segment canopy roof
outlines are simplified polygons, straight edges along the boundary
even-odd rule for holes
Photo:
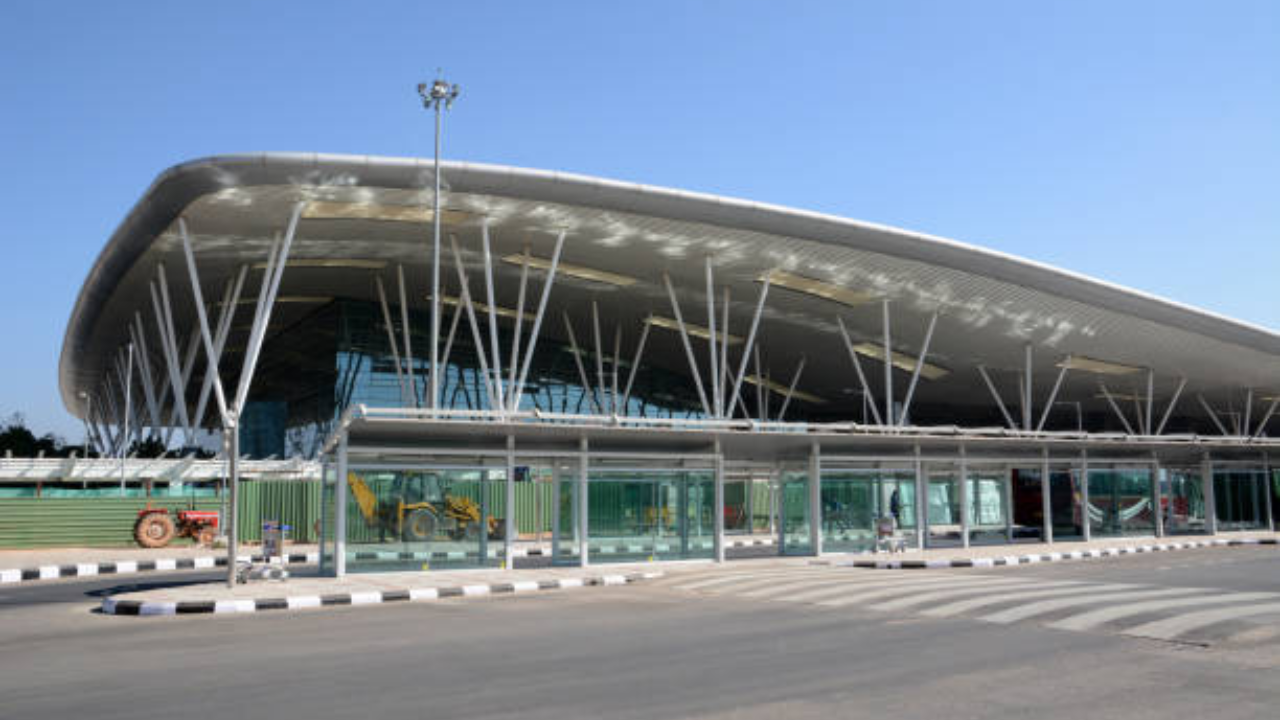
[[[882,303],[888,299],[893,350],[908,359],[919,355],[932,312],[939,315],[927,360],[936,371],[921,380],[915,402],[921,406],[994,405],[976,368],[986,366],[1007,402],[1015,405],[1028,343],[1033,356],[1033,406],[1048,396],[1063,358],[1074,356],[1081,371],[1068,373],[1058,399],[1080,402],[1088,409],[1105,409],[1097,381],[1136,399],[1146,393],[1146,368],[1154,372],[1156,401],[1167,400],[1181,380],[1220,409],[1254,387],[1260,400],[1280,392],[1280,336],[1274,331],[1035,262],[937,237],[824,214],[722,197],[553,172],[483,164],[444,162],[444,226],[462,246],[474,293],[481,285],[480,227],[489,222],[496,259],[522,252],[547,259],[560,230],[567,232],[562,262],[583,272],[558,275],[548,310],[551,319],[567,311],[580,329],[590,327],[590,301],[598,301],[608,347],[616,324],[631,348],[646,317],[673,315],[661,277],[669,273],[687,322],[706,325],[705,257],[712,257],[716,286],[731,290],[730,335],[746,336],[763,275],[781,272],[768,297],[758,339],[768,375],[784,386],[802,356],[808,359],[800,387],[812,403],[843,410],[861,407],[857,380],[835,321],[842,318],[856,343],[882,343]],[[84,412],[78,392],[93,389],[128,334],[126,325],[138,311],[152,331],[149,283],[161,263],[167,267],[177,326],[192,328],[196,318],[175,221],[182,215],[192,233],[204,294],[212,302],[238,266],[264,263],[273,235],[283,230],[295,202],[307,201],[271,328],[285,328],[318,302],[337,297],[376,299],[374,276],[394,277],[396,264],[404,264],[411,305],[428,306],[432,162],[418,159],[270,153],[213,157],[178,165],[159,176],[111,238],[88,275],[68,324],[59,368],[63,403],[76,415]],[[654,330],[646,355],[650,361],[685,374],[689,369],[677,333]],[[496,305],[515,308],[520,272],[517,263],[495,261]],[[873,395],[883,404],[883,372],[871,361],[866,368]],[[251,307],[236,320],[230,346],[243,346]],[[445,297],[459,294],[446,241]],[[563,323],[547,321],[542,332],[562,339]],[[252,273],[244,297],[253,298],[261,271]],[[907,376],[899,371],[894,394],[901,400]],[[700,361],[706,354],[706,341],[694,341]],[[1181,410],[1195,415],[1200,409],[1184,399]],[[543,275],[536,273],[531,286],[535,298]]]

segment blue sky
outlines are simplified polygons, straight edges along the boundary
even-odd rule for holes
[[[107,237],[157,174],[177,162],[209,154],[261,150],[430,155],[430,117],[418,106],[413,86],[442,67],[464,92],[447,123],[445,156],[586,173],[802,207],[952,237],[1082,272],[1273,328],[1280,326],[1280,2],[743,2],[89,3],[6,1],[0,9],[0,146],[8,168],[0,175],[4,260],[0,267],[4,352],[0,354],[0,415],[21,410],[36,428],[78,437],[80,425],[60,407],[56,370],[66,320],[80,286]]]

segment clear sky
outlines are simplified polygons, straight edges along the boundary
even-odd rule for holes
[[[447,121],[445,157],[577,172],[796,206],[947,236],[1075,270],[1273,328],[1280,320],[1280,2],[692,2],[291,2],[121,3],[5,0],[0,6],[0,133],[3,260],[0,264],[0,414],[22,411],[34,427],[79,438],[79,424],[62,409],[57,390],[57,364],[65,326],[80,286],[106,239],[158,173],[175,163],[209,154],[268,150],[428,156],[431,152],[430,118],[418,103],[414,85],[442,68],[464,91]]]

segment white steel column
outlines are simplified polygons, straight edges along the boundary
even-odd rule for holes
[[[914,457],[913,465],[914,469],[915,507],[915,526],[916,546],[917,550],[925,550],[925,524],[927,520],[927,484],[924,472],[920,446],[916,444],[913,449]]]
[[[1048,446],[1042,448],[1042,457],[1040,482],[1042,497],[1042,522],[1043,528],[1042,537],[1045,543],[1054,543],[1053,531],[1051,487],[1051,472]]]
[[[742,357],[727,407],[731,410],[737,403],[741,387],[754,345],[765,302],[771,285],[771,275],[766,275],[761,288],[753,318],[742,353]]]
[[[1164,537],[1163,489],[1160,480],[1160,466],[1158,458],[1153,454],[1152,463],[1150,467],[1153,508],[1153,513],[1155,520],[1154,529],[1156,537]]]
[[[1070,356],[1067,356],[1066,360],[1061,367],[1036,427],[1037,432],[1042,431],[1049,415],[1054,406],[1062,383],[1067,373],[1070,362]]]
[[[1004,513],[1006,521],[1006,540],[1010,543],[1014,541],[1013,526],[1013,502],[1012,498],[1013,490],[1013,468],[1010,466],[1005,469]]]
[[[1264,477],[1263,488],[1264,486],[1263,502],[1268,530],[1270,532],[1275,532],[1275,523],[1274,514],[1272,506],[1273,500],[1273,482],[1271,466],[1270,465],[1269,454],[1264,453],[1263,459]]]
[[[651,322],[645,322],[643,326],[640,337],[630,369],[625,387],[623,391],[620,406],[624,415],[628,414],[627,409],[634,381],[642,356],[651,325]]]
[[[558,235],[555,246],[530,335],[528,346],[522,363],[519,377],[511,408],[512,412],[518,411],[520,402],[524,389],[529,369],[539,335],[540,328],[556,273],[566,234],[563,230]]]
[[[997,390],[984,365],[980,364],[976,366],[988,389],[1010,429],[1016,429],[1017,426],[1007,408],[1000,394]]]
[[[1024,373],[1023,378],[1024,382],[1023,395],[1024,399],[1022,411],[1023,419],[1023,429],[1027,431],[1031,431],[1032,417],[1032,383],[1033,361],[1033,351],[1031,343],[1025,343],[1024,348],[1025,359],[1024,364]]]
[[[334,565],[336,577],[343,577],[346,573],[347,502],[348,471],[348,433],[344,426],[340,431],[338,442],[337,475],[335,482],[335,519],[334,542]],[[232,452],[231,458],[235,458],[237,453]]]
[[[504,389],[504,385],[500,352],[500,343],[496,318],[497,309],[495,301],[489,226],[489,221],[487,217],[482,224],[482,246],[485,274],[486,296],[489,309],[488,318],[491,352],[491,363],[494,375],[493,384],[496,392],[495,397],[496,401],[495,410],[504,411],[506,407],[506,393]]]
[[[1179,379],[1179,383],[1159,423],[1153,431],[1153,435],[1161,435],[1167,422],[1177,403],[1187,383],[1186,377]]]
[[[508,570],[514,569],[514,558],[513,553],[518,527],[516,520],[515,463],[515,437],[508,434],[506,441],[505,521],[504,534],[504,567]],[[481,529],[483,533],[487,533],[487,520],[482,520]]]
[[[561,499],[560,474],[560,460],[552,458],[551,473],[552,496],[551,509],[552,531],[552,542],[551,555],[553,565],[560,560],[560,545],[561,523],[560,509]]]
[[[1205,453],[1202,460],[1201,467],[1202,493],[1204,500],[1205,530],[1212,535],[1216,535],[1218,531],[1218,524],[1216,514],[1216,500],[1214,483],[1212,458],[1209,453]]]
[[[418,407],[418,393],[416,387],[416,379],[414,371],[414,362],[411,343],[411,330],[409,322],[409,316],[406,287],[403,269],[403,265],[397,265],[397,277],[404,348],[408,385],[411,401],[411,407]]]
[[[401,402],[406,407],[412,407],[410,400],[411,396],[404,374],[404,370],[395,336],[395,333],[383,282],[381,276],[375,275],[375,284],[378,295],[389,345],[393,358],[397,380],[401,393]]]
[[[507,397],[509,398],[508,410],[513,413],[519,409],[515,406],[520,353],[529,268],[530,264],[530,247],[526,244],[523,249],[521,270],[511,350]]]
[[[1087,450],[1081,449],[1080,487],[1082,527],[1083,540],[1088,543],[1091,539],[1091,530],[1089,484],[1089,470]]]
[[[908,423],[911,403],[921,371],[925,363],[938,317],[938,312],[934,311],[931,316],[919,356],[913,369],[907,392],[903,403],[901,416],[898,420],[898,425],[904,426]]]
[[[603,409],[587,378],[585,367],[582,360],[582,352],[578,344],[568,312],[564,311],[563,316],[572,354],[574,358],[584,396],[590,400],[598,415],[603,414]]]
[[[682,313],[672,284],[668,273],[663,273],[663,280],[667,290],[689,364],[691,373],[705,414],[709,418],[715,417],[713,410],[709,403],[702,383],[701,376],[683,319]]]
[[[578,530],[578,565],[586,568],[589,564],[589,448],[587,437],[581,437],[579,447],[579,465],[577,481],[577,507],[578,515],[576,519]]]
[[[785,421],[785,413],[792,398],[805,366],[807,360],[807,356],[802,356],[799,362],[785,396],[777,417],[778,421]],[[762,379],[758,377],[759,382],[758,387],[765,385]],[[768,417],[766,412],[761,419],[767,420]],[[757,369],[757,377],[760,373]],[[759,367],[757,362],[757,368]]]
[[[725,415],[726,410],[722,393],[717,348],[717,322],[715,310],[715,298],[711,258],[708,254],[705,259],[705,271],[708,323],[709,375],[712,387],[712,402],[714,417],[720,418]],[[728,408],[729,413],[732,414],[732,408]],[[727,334],[724,341],[727,345]]]
[[[842,319],[837,315],[837,323],[843,339],[850,356],[863,391],[864,406],[868,407],[876,424],[880,426],[884,424],[875,403],[857,353]]]
[[[958,451],[959,457],[959,479],[958,496],[960,507],[961,539],[963,549],[970,547],[971,539],[971,520],[969,504],[969,493],[967,453],[965,445],[961,444]]]
[[[809,478],[808,489],[809,513],[811,518],[810,527],[810,539],[813,556],[820,556],[823,552],[823,522],[821,500],[821,451],[819,441],[814,441],[811,445],[808,467],[808,474]]]
[[[892,366],[892,356],[889,299],[884,299],[882,304],[883,342],[884,364],[885,404],[884,421],[886,425],[892,426],[896,425],[893,402]]]
[[[498,396],[494,388],[478,323],[476,319],[469,289],[469,282],[462,261],[455,235],[450,234],[449,240],[461,289],[459,302],[464,305],[472,331],[475,352],[480,363],[488,398],[488,402],[491,410],[499,411]]]
[[[714,535],[715,561],[722,564],[725,560],[725,527],[724,514],[725,501],[723,449],[720,440],[716,438],[713,449],[715,455],[714,476]],[[687,514],[681,518],[681,523],[687,523]]]

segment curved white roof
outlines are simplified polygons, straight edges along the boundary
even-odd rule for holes
[[[1040,367],[1067,353],[1154,368],[1163,381],[1184,377],[1201,392],[1248,387],[1280,389],[1280,336],[1275,331],[1040,263],[947,239],[845,218],[755,202],[557,172],[461,162],[443,162],[447,207],[459,212],[459,232],[467,232],[468,218],[490,217],[497,238],[547,249],[554,230],[568,229],[567,253],[583,264],[641,277],[634,298],[660,309],[665,297],[653,279],[668,271],[681,287],[701,290],[701,255],[711,254],[725,283],[736,284],[733,299],[749,306],[759,272],[779,267],[890,299],[894,305],[895,348],[918,347],[929,311],[943,314],[932,355],[955,372],[977,365],[1017,369],[1024,343],[1033,344]],[[202,258],[206,295],[216,293],[218,269],[264,253],[265,239],[285,221],[288,205],[301,199],[388,205],[427,204],[433,180],[430,160],[334,155],[269,153],[221,156],[184,163],[161,174],[110,239],[87,277],[68,324],[60,364],[60,385],[66,407],[79,412],[78,390],[89,388],[100,374],[106,357],[125,340],[124,323],[136,310],[149,308],[145,287],[157,262],[169,262],[171,283],[186,277],[170,233],[178,214],[187,214]],[[427,237],[377,224],[345,223],[340,229],[304,225],[299,234],[301,256],[382,256],[398,262],[418,262]],[[781,357],[819,331],[832,329],[835,314],[848,312],[856,334],[874,338],[879,331],[878,315],[792,299],[770,310]],[[831,357],[823,394],[850,382],[836,366],[842,345],[807,352]],[[922,389],[922,399],[946,403],[948,394]],[[746,319],[735,317],[734,326],[745,330]],[[1037,385],[1051,381],[1042,370]]]

